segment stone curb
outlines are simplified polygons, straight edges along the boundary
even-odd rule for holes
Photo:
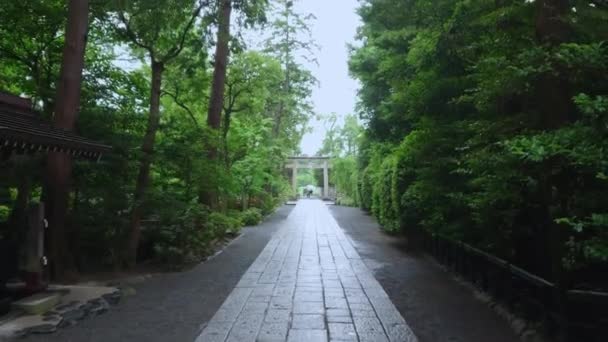
[[[75,301],[58,306],[43,315],[43,320],[47,323],[26,328],[15,332],[14,337],[21,338],[25,337],[31,334],[47,334],[56,332],[58,329],[72,326],[89,317],[94,317],[102,314],[108,311],[110,307],[119,303],[122,296],[122,290],[118,289],[111,293],[105,294],[98,298],[93,299],[86,302]]]

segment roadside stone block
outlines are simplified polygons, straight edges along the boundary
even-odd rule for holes
[[[346,289],[348,288],[355,289],[361,289],[361,285],[356,277],[350,276],[344,276],[346,277],[341,277],[341,279],[342,287]]]
[[[396,324],[392,325],[389,325],[386,330],[390,341],[393,342],[416,342],[418,341],[416,337],[413,332],[407,324]]]
[[[271,297],[270,295],[253,295],[249,298],[249,302],[270,303]]]
[[[291,310],[293,306],[293,301],[291,296],[275,296],[277,297],[272,297],[270,303],[270,309],[280,309]]]
[[[295,289],[296,283],[295,281],[281,281],[280,279],[277,283],[277,286],[282,287],[294,287]]]
[[[268,307],[268,303],[260,302],[247,302],[243,308],[241,315],[251,315],[255,314],[257,315],[264,314],[265,312]]]
[[[303,291],[322,292],[323,290],[322,284],[321,282],[315,283],[302,283],[298,282],[297,284],[296,282],[296,289],[305,290]]]
[[[325,312],[323,303],[321,302],[295,302],[293,308],[293,313],[296,314],[322,314]]]
[[[358,340],[354,325],[349,323],[329,323],[329,334],[331,340],[342,341],[358,341]]]
[[[233,328],[230,332],[227,339],[226,338],[226,342],[236,342],[251,341],[255,341],[256,337],[258,333],[258,329],[237,328]]]
[[[220,308],[212,318],[211,321],[212,323],[227,322],[232,322],[236,321],[237,318],[240,313],[240,308],[238,309],[234,309]]]
[[[257,279],[247,278],[249,279],[242,279],[237,283],[236,287],[239,288],[244,288],[255,287],[255,286],[257,283]]]
[[[286,324],[290,321],[291,311],[289,310],[283,310],[269,309],[265,317],[265,322],[272,323],[286,323]]]
[[[337,280],[325,279],[324,277],[323,283],[323,287],[326,288],[337,288],[341,289],[342,287],[342,285],[340,281],[336,279]]]
[[[389,342],[389,340],[386,336],[385,334],[373,333],[358,333],[359,338],[359,342]]]
[[[326,318],[328,323],[351,323],[353,322],[350,311],[347,309],[333,309],[331,308],[326,310]]]
[[[328,342],[327,335],[327,330],[304,330],[290,329],[287,342]]]
[[[264,323],[261,328],[258,336],[255,342],[283,342],[286,340],[288,331],[288,325],[287,321],[282,323]]]
[[[276,284],[278,281],[278,273],[277,275],[273,275],[263,276],[258,280],[257,284]]]
[[[324,271],[322,275],[322,278],[324,281],[329,280],[339,280],[339,277],[337,273],[335,272],[330,272]]]
[[[297,302],[323,302],[323,295],[322,291],[303,291],[299,289],[295,291],[294,301]]]
[[[253,290],[251,294],[251,296],[257,296],[266,295],[270,296],[273,295],[275,289],[275,285],[273,284],[265,284],[261,285],[257,285]]]
[[[324,294],[325,298],[331,298],[329,297],[336,298],[345,298],[345,293],[342,288],[327,288],[329,289],[324,289]]]
[[[195,341],[196,342],[224,342],[232,326],[232,323],[209,323]]]
[[[349,304],[350,309],[353,317],[370,317],[377,318],[376,313],[371,305],[367,304],[353,303],[355,304]]]
[[[331,309],[327,309],[326,314],[328,316],[350,316],[350,311],[347,309],[339,309],[329,308]]]
[[[252,288],[236,288],[227,298],[221,308],[233,308],[238,309],[242,308],[253,290]]]
[[[323,315],[315,314],[294,314],[292,322],[292,326],[291,324],[292,329],[305,329],[309,330],[320,329],[325,329],[325,323]]]
[[[327,308],[340,309],[348,309],[348,304],[346,300],[346,299],[338,297],[327,297],[325,300],[325,307]]]
[[[371,307],[370,301],[369,300],[365,294],[361,293],[346,293],[346,298],[348,302],[350,305],[357,304],[363,304]]]
[[[376,309],[377,316],[385,326],[396,325],[403,325],[407,324],[396,308],[392,307],[393,308]]]
[[[353,323],[353,320],[351,316],[327,316],[327,322],[330,323]]]
[[[247,329],[245,330],[255,329],[257,333],[257,331],[262,324],[264,316],[259,314],[251,313],[244,313],[238,316],[237,321],[233,324],[233,329]]]
[[[239,316],[233,327],[230,332],[227,339],[228,342],[233,342],[254,341],[259,332],[261,326],[263,321],[263,315],[255,314],[245,314]]]
[[[354,317],[353,318],[357,333],[361,335],[362,334],[375,335],[383,335],[385,336],[383,328],[379,320],[375,317]]]
[[[386,299],[390,301],[390,299],[388,295],[382,288],[376,289],[377,288],[370,289],[368,288],[364,290],[368,298],[373,299],[377,298],[381,300],[382,300]]]
[[[274,289],[273,296],[282,297],[280,296],[286,297],[292,297],[295,291],[295,287],[293,286],[278,286]]]

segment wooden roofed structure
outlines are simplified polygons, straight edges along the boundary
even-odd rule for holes
[[[11,94],[0,92],[0,158],[6,159],[14,152],[28,154],[39,152],[49,152],[49,151],[66,153],[76,157],[98,160],[103,154],[109,152],[112,147],[82,137],[68,131],[55,127],[49,122],[42,119],[40,114],[33,109],[31,101]]]
[[[55,126],[50,122],[42,118],[41,113],[34,110],[30,100],[0,91],[0,206],[8,204],[12,207],[8,221],[0,221],[0,274],[0,316],[8,303],[5,283],[19,273],[19,277],[25,280],[27,293],[35,292],[44,289],[46,283],[42,281],[43,275],[43,266],[47,264],[44,252],[45,211],[43,202],[30,204],[29,194],[31,190],[31,175],[25,175],[20,171],[34,169],[44,172],[44,158],[48,151],[68,154],[74,157],[96,161],[111,150],[110,146],[82,137],[72,132]],[[16,187],[18,195],[16,199],[11,199],[8,189],[11,185]],[[10,233],[8,237],[3,235],[3,230]],[[20,214],[12,216],[15,212]]]

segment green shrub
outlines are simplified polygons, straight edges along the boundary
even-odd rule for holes
[[[213,233],[214,236],[219,237],[223,236],[227,234],[238,234],[243,224],[240,217],[237,217],[237,215],[234,217],[217,212],[212,212],[208,217],[205,225],[206,229]]]
[[[147,229],[146,239],[153,241],[153,248],[156,260],[171,265],[178,265],[186,263],[191,263],[200,261],[202,257],[210,253],[211,243],[213,240],[222,236],[208,224],[209,219],[213,214],[209,214],[207,209],[197,204],[192,204],[183,211],[176,210],[176,214],[171,217],[165,217],[161,218],[160,225],[152,229]]]
[[[10,211],[9,207],[2,205],[0,205],[0,222],[3,222],[9,219]]]
[[[243,224],[247,226],[254,226],[258,224],[262,221],[263,215],[262,217],[262,212],[260,209],[256,208],[250,208],[240,213],[240,218]]]
[[[372,203],[372,211],[386,231],[393,232],[399,231],[398,212],[398,203],[394,203],[394,194],[393,187],[394,183],[393,178],[395,177],[397,161],[393,155],[390,155],[383,161],[373,190]]]
[[[354,206],[358,204],[358,192],[357,185],[358,173],[356,160],[352,155],[340,158],[334,158],[332,164],[332,171],[330,174],[330,181],[336,186],[337,196],[336,203],[341,205]]]
[[[336,199],[336,204],[338,205],[351,207],[355,207],[357,206],[357,202],[352,198],[348,196],[343,194],[339,194]]]
[[[268,197],[268,198],[261,203],[261,207],[260,209],[263,216],[271,215],[280,203],[284,203],[284,200],[282,200],[275,198]]]
[[[358,190],[360,201],[361,207],[365,210],[371,210],[372,202],[372,197],[373,187],[372,185],[369,167],[362,172],[358,182]]]

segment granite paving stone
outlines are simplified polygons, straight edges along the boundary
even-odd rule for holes
[[[347,323],[329,323],[329,332],[331,340],[340,341],[356,341],[358,340],[356,332],[353,324]]]
[[[320,330],[325,329],[325,319],[323,315],[315,314],[294,314],[293,319],[291,327],[294,329],[301,329],[316,330],[316,329]]]
[[[269,323],[267,322],[263,324],[257,338],[256,342],[283,342],[286,340],[288,331],[288,321],[283,321],[285,322],[281,322]]]
[[[313,341],[318,342],[324,342],[328,341],[327,336],[327,330],[306,330],[290,329],[289,334],[287,342],[311,342]]]
[[[318,342],[331,341],[416,342],[416,337],[394,306],[379,283],[363,262],[349,239],[335,221],[324,203],[318,200],[301,200],[285,222],[284,226],[276,233],[242,277],[230,295],[198,337],[196,342],[210,341],[267,342]]]

